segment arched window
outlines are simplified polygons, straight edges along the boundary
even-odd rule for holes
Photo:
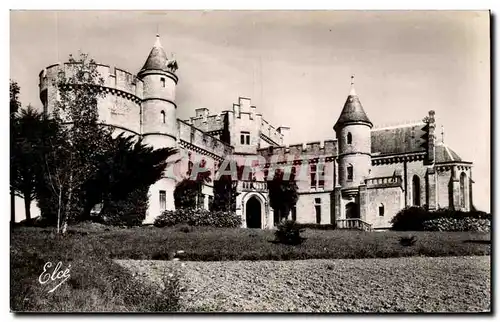
[[[352,182],[353,178],[353,168],[352,164],[349,164],[347,167],[347,180],[351,180]]]
[[[463,171],[460,176],[460,205],[461,207],[465,207],[466,197],[466,175]]]
[[[384,216],[385,211],[385,207],[384,207],[383,203],[380,203],[378,208],[379,216]]]
[[[416,175],[414,175],[412,181],[412,187],[413,205],[416,206],[420,206],[421,195],[420,190],[420,180],[418,176]]]
[[[161,113],[162,117],[162,122],[165,123],[166,121],[166,116],[164,111],[162,109]]]
[[[347,144],[351,144],[352,142],[352,134],[349,132],[348,131],[347,138]]]

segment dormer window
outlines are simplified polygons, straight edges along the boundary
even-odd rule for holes
[[[348,131],[347,138],[347,144],[352,144],[352,134],[349,132]]]
[[[163,77],[160,78],[161,86],[164,87],[165,87],[165,78]]]

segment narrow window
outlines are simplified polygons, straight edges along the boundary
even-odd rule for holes
[[[381,203],[378,208],[379,216],[384,216],[385,210],[384,205]]]
[[[209,210],[212,210],[213,206],[213,201],[214,197],[213,196],[209,196],[208,199],[208,204]]]
[[[347,168],[347,180],[353,180],[353,167],[352,165],[348,165]]]
[[[317,183],[316,176],[316,165],[310,165],[311,180],[310,183],[311,188],[316,188],[316,181]]]
[[[292,220],[296,221],[297,219],[296,206],[293,206],[292,211],[291,209],[292,215]]]
[[[320,188],[324,188],[325,179],[324,181],[325,173],[325,166],[323,163],[320,167],[321,171],[319,174],[318,183],[318,187]]]
[[[349,132],[348,131],[347,138],[347,144],[352,144],[352,134]]]
[[[160,79],[162,87],[165,87],[165,78],[161,77],[163,78]]]
[[[413,205],[416,206],[420,206],[420,180],[418,176],[416,175],[414,175],[412,181],[412,189]]]
[[[250,136],[248,133],[246,136],[246,144],[249,145],[250,145]]]
[[[465,207],[466,205],[466,175],[463,171],[460,176],[460,205],[461,207]]]
[[[160,209],[162,211],[164,211],[166,208],[166,191],[162,190],[160,190],[159,193]]]
[[[165,123],[166,121],[166,116],[164,111],[162,109],[161,114],[162,118],[162,122]]]
[[[316,219],[316,223],[319,224],[321,223],[321,198],[315,198],[315,209]]]
[[[246,135],[242,134],[240,136],[240,143],[243,145],[245,142],[245,136]]]

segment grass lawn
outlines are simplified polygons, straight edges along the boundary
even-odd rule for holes
[[[143,287],[132,278],[130,274],[111,259],[170,259],[177,250],[185,250],[183,260],[200,261],[245,260],[268,260],[358,258],[422,256],[490,255],[490,233],[438,232],[374,232],[306,230],[303,235],[307,238],[300,246],[289,246],[271,243],[274,237],[272,231],[245,229],[220,229],[204,227],[185,229],[178,227],[166,228],[146,227],[127,229],[101,227],[97,225],[83,225],[71,228],[67,236],[55,236],[53,229],[27,228],[14,228],[11,232],[11,310],[18,311],[142,311],[174,310],[178,308],[174,295],[177,290],[167,288],[161,293]],[[65,267],[71,263],[71,277],[53,293],[47,293],[48,288],[37,281],[47,261],[55,263],[61,261]],[[405,247],[400,245],[399,238],[416,235],[417,241],[413,246]]]

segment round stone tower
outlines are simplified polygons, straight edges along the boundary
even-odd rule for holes
[[[156,147],[176,147],[177,123],[175,98],[176,86],[179,78],[174,74],[177,68],[176,61],[169,61],[160,41],[159,35],[157,35],[156,41],[144,65],[137,76],[143,81],[142,117],[141,121],[142,125],[141,133],[146,141]]]
[[[143,81],[143,98],[141,108],[141,133],[145,143],[157,149],[168,147],[175,148],[177,145],[177,138],[178,134],[175,98],[176,86],[179,78],[174,74],[178,68],[176,60],[169,60],[160,42],[159,35],[157,35],[156,41],[143,67],[137,75]],[[175,209],[173,193],[176,185],[176,177],[170,166],[165,171],[164,177],[150,187],[150,203],[145,223],[151,223],[162,211]]]
[[[355,194],[361,184],[364,184],[364,179],[369,175],[369,171],[371,167],[371,129],[373,125],[364,111],[358,96],[354,90],[353,81],[351,81],[351,89],[340,116],[335,125],[334,128],[338,142],[339,149],[338,156],[338,165],[339,183],[343,191],[343,195],[348,195]]]

